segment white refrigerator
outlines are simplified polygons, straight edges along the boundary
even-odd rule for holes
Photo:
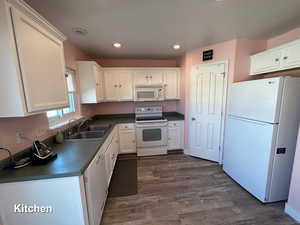
[[[223,168],[226,173],[250,193],[262,202],[274,202],[288,199],[288,196],[291,173],[296,145],[297,135],[300,119],[300,78],[286,77],[277,77],[273,78],[263,79],[234,83],[230,86],[225,131],[223,163]]]

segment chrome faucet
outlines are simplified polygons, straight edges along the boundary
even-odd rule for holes
[[[78,133],[80,133],[81,127],[87,123],[87,122],[93,120],[90,118],[86,118],[82,120],[79,124],[77,130]]]
[[[77,121],[77,119],[73,118],[72,118],[68,121],[67,128],[67,135],[70,136],[72,135],[71,124],[73,122]]]

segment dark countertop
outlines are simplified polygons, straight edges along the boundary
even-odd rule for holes
[[[113,129],[115,124],[124,123],[134,123],[135,119],[134,114],[129,114],[125,115],[114,115],[94,116],[92,124],[106,124],[108,123],[113,125],[106,134],[103,139],[68,140],[61,144],[57,144],[52,147],[53,151],[58,153],[58,158],[45,165],[32,165],[18,169],[6,169],[0,170],[0,183],[18,182],[23,181],[45,179],[65,177],[82,175],[102,145]],[[182,120],[184,119],[183,115],[176,113],[164,113],[164,116],[170,121]]]
[[[23,168],[17,169],[6,169],[0,171],[0,183],[5,183],[12,182],[33,180],[55,178],[73,176],[81,176],[91,161],[98,151],[99,147],[103,144],[103,140],[91,140],[87,141],[83,140],[79,140],[71,141],[66,141],[62,144],[54,146],[53,149],[59,156],[54,160],[45,165],[31,165]]]

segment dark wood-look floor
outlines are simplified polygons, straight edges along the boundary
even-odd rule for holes
[[[108,198],[102,220],[102,225],[212,225],[293,225],[298,224],[283,212],[284,203],[268,204],[266,205],[262,204],[229,178],[217,164],[183,155],[170,155],[166,156],[160,156],[138,159],[138,194],[133,196]]]

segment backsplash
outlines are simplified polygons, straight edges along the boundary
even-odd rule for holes
[[[153,106],[162,106],[164,112],[173,112],[177,111],[177,102],[179,101],[173,100],[175,101],[154,102],[127,102],[109,103],[89,104],[82,104],[82,111],[84,115],[94,115],[113,114],[119,114],[134,113],[136,107]]]

